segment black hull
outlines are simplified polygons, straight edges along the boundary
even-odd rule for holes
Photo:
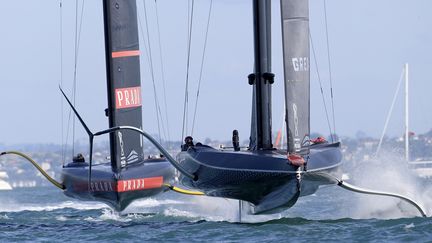
[[[110,164],[93,165],[92,170],[91,181],[89,185],[89,167],[87,163],[71,163],[64,167],[62,171],[62,180],[66,188],[64,192],[67,196],[83,200],[99,201],[107,204],[111,207],[118,211],[122,211],[133,201],[137,199],[153,196],[167,189],[162,185],[170,182],[174,176],[174,169],[168,161],[161,159],[154,159],[132,164],[117,173],[113,172]]]
[[[195,146],[178,154],[178,160],[182,166],[197,176],[197,181],[184,176],[180,176],[180,182],[187,187],[202,191],[209,196],[222,197],[246,201],[253,204],[252,214],[273,213],[281,211],[293,206],[299,197],[312,194],[322,185],[335,183],[321,174],[329,174],[340,177],[341,153],[339,143],[314,145],[310,147],[310,154],[307,166],[307,171],[298,171],[298,167],[290,164],[287,159],[285,151],[272,150],[262,151],[244,151],[240,152],[228,151],[222,151],[206,146]]]

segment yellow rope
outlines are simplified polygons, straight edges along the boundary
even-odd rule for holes
[[[169,184],[165,184],[163,185],[169,188],[169,189],[178,193],[180,193],[188,195],[195,195],[199,196],[206,195],[202,192],[196,191],[192,191],[184,189],[174,186],[173,186]]]
[[[63,190],[65,189],[65,186],[54,179],[47,174],[35,161],[28,156],[20,152],[14,151],[8,151],[0,153],[0,156],[8,154],[14,154],[24,158],[33,164],[40,173],[50,182],[55,186]],[[188,189],[183,189],[169,184],[165,184],[163,185],[169,188],[169,189],[178,193],[180,193],[188,195],[195,195],[200,196],[205,195],[203,192],[187,190]]]
[[[1,151],[0,156],[8,154],[14,154],[24,158],[33,164],[40,173],[50,182],[55,186],[62,190],[66,189],[64,188],[66,187],[62,184],[58,182],[47,174],[35,161],[28,156],[20,152],[14,151],[5,151],[7,152],[2,152]]]

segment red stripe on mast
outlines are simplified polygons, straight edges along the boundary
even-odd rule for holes
[[[140,55],[140,51],[138,50],[132,50],[128,51],[122,51],[112,52],[112,58],[129,57],[134,56],[138,56]]]

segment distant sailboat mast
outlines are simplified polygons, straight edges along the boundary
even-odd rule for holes
[[[404,137],[405,135],[405,159],[414,171],[421,177],[428,178],[432,177],[432,161],[428,160],[421,160],[417,159],[413,160],[410,157],[410,136],[412,135],[409,129],[409,66],[407,62],[404,66],[405,91],[405,132]]]
[[[409,73],[408,63],[406,63],[405,66],[404,70],[405,78],[405,159],[406,161],[410,161],[409,150],[409,75],[408,77]]]
[[[397,98],[401,87],[402,81],[405,81],[405,131],[404,135],[405,139],[405,157],[406,161],[409,161],[409,138],[408,117],[408,63],[406,63],[403,68],[397,86],[396,90],[394,94],[392,102],[388,113],[386,119],[382,133],[379,141],[375,155],[377,156],[379,153],[381,149],[382,144],[390,121],[396,101]]]
[[[409,147],[410,142],[409,119],[409,67],[408,63],[405,63],[400,78],[396,91],[394,95],[392,103],[388,114],[386,120],[382,134],[377,148],[376,155],[378,155],[380,151],[383,141],[393,110],[400,88],[402,80],[405,84],[404,98],[405,106],[404,132],[404,147],[405,153],[404,157],[407,162],[410,162],[410,145]]]

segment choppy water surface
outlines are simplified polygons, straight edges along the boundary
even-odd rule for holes
[[[432,219],[420,217],[412,207],[401,201],[374,196],[358,195],[333,186],[323,188],[313,195],[301,198],[295,206],[282,214],[261,216],[244,216],[242,224],[238,222],[238,201],[205,197],[189,197],[169,192],[157,197],[141,200],[134,203],[121,214],[116,213],[103,204],[99,203],[78,201],[65,197],[62,192],[54,188],[16,189],[12,191],[0,191],[0,241],[17,241],[48,242],[69,240],[78,241],[165,241],[226,241],[230,242],[287,241],[355,241],[359,242],[370,241],[405,241],[428,242],[432,241]],[[419,180],[415,177],[406,175],[404,167],[399,173],[380,164],[380,170],[370,164],[366,168],[356,164],[356,170],[351,170],[351,177],[357,177],[356,185],[388,190],[407,195],[419,201],[431,216],[432,196],[428,180]]]
[[[309,241],[335,240],[354,241],[432,241],[432,220],[418,217],[413,213],[403,212],[395,219],[390,211],[375,212],[381,219],[372,218],[366,219],[352,219],[357,215],[353,200],[357,200],[352,193],[333,188],[325,188],[315,195],[303,198],[296,206],[282,215],[260,216],[250,216],[243,219],[248,223],[237,223],[237,202],[222,199],[202,198],[190,198],[169,193],[157,198],[141,200],[133,204],[121,215],[113,212],[103,204],[82,202],[71,200],[53,188],[22,189],[0,193],[1,206],[0,211],[0,233],[1,241],[56,241],[60,240],[105,241],[137,241],[141,240],[186,241],[272,241],[276,240]]]

